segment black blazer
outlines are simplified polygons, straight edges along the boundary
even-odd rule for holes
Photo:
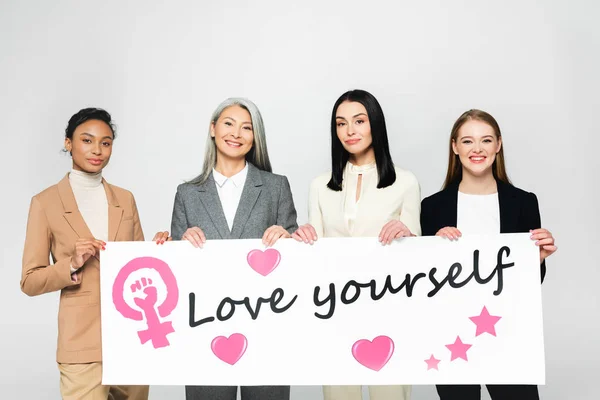
[[[497,180],[500,218],[500,233],[516,233],[527,232],[531,229],[541,228],[541,222],[537,197],[534,193],[527,192],[510,184]],[[457,227],[457,207],[459,182],[450,185],[445,189],[422,200],[420,219],[422,231],[422,236],[434,236],[442,227]],[[541,264],[541,281],[543,282],[546,272],[545,260]]]

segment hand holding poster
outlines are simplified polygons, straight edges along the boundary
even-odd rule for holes
[[[544,383],[544,353],[542,325],[539,251],[527,234],[504,234],[500,235],[464,237],[455,242],[435,237],[407,238],[384,247],[374,238],[322,238],[312,246],[290,240],[280,240],[274,248],[264,249],[260,240],[208,241],[202,250],[185,242],[169,242],[160,247],[152,242],[110,242],[102,256],[101,282],[104,384],[200,385],[318,385],[480,383]]]

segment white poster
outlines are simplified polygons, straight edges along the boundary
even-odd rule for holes
[[[201,250],[186,242],[169,242],[160,246],[152,242],[110,242],[101,254],[102,332],[103,344],[103,384],[198,385],[347,385],[408,384],[545,384],[539,251],[527,233],[463,237],[456,242],[436,237],[404,238],[384,247],[374,238],[321,238],[312,246],[286,238],[267,250],[259,240],[209,240]]]

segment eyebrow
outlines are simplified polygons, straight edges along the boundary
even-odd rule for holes
[[[231,119],[232,121],[237,122],[233,117],[226,116],[226,117],[223,118],[226,119]],[[252,122],[250,121],[244,121],[246,122],[242,122],[242,124],[252,124]]]
[[[84,135],[87,136],[94,138],[97,137],[91,134],[86,132],[83,132],[79,135],[82,136]],[[105,136],[101,139],[109,139],[113,140],[113,137],[109,136]]]
[[[494,136],[492,135],[484,135],[486,136],[482,136],[482,138],[494,138]],[[471,136],[464,136],[459,139],[463,140],[461,139],[468,139],[466,138],[473,139],[473,137]]]
[[[356,118],[360,116],[364,116],[367,117],[367,114],[363,113],[360,113],[355,115],[351,118]],[[336,116],[336,119],[344,119],[345,121],[345,118],[341,116]]]

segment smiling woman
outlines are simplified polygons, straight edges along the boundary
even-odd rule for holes
[[[60,373],[60,390],[63,399],[72,400],[86,398],[104,399],[113,398],[136,400],[147,400],[149,392],[148,386],[102,386],[102,352],[101,347],[99,254],[105,247],[107,241],[129,241],[144,240],[134,196],[127,190],[108,184],[102,176],[102,170],[110,160],[115,132],[110,114],[102,109],[88,108],[81,110],[71,117],[66,128],[64,144],[65,150],[72,155],[72,169],[59,183],[48,188],[31,199],[23,257],[21,287],[22,291],[30,296],[57,291],[61,292],[59,309],[57,362]],[[54,262],[53,266],[48,262],[51,255]]]
[[[543,282],[546,271],[545,259],[556,251],[552,234],[541,226],[538,202],[536,195],[513,186],[507,176],[500,128],[496,120],[488,112],[473,109],[465,112],[456,120],[450,134],[448,168],[444,186],[441,191],[423,199],[421,210],[421,225],[424,236],[438,236],[451,240],[460,240],[461,235],[531,232],[531,237],[540,248],[540,278]],[[512,399],[535,400],[540,399],[536,385],[486,385],[492,400]],[[441,400],[481,400],[481,387],[477,385],[437,385],[437,391]]]
[[[206,240],[227,239],[262,239],[265,245],[271,246],[278,240],[289,237],[297,227],[296,212],[288,179],[284,176],[273,174],[267,150],[265,130],[262,117],[256,105],[248,99],[233,98],[223,101],[214,111],[210,121],[202,171],[198,177],[178,187],[174,203],[171,226],[172,238],[176,240],[186,240],[196,247],[203,247]],[[221,400],[236,400],[238,386],[186,386],[186,400],[208,399]],[[241,400],[288,400],[290,396],[290,386],[247,386],[241,388]],[[153,239],[159,244],[171,239],[166,232],[158,232]],[[208,317],[198,323],[210,322],[215,317]],[[218,310],[217,319],[222,320],[229,319],[223,317]],[[278,302],[272,294],[272,304]],[[230,301],[239,305],[245,301]],[[194,304],[192,296],[189,301]]]

